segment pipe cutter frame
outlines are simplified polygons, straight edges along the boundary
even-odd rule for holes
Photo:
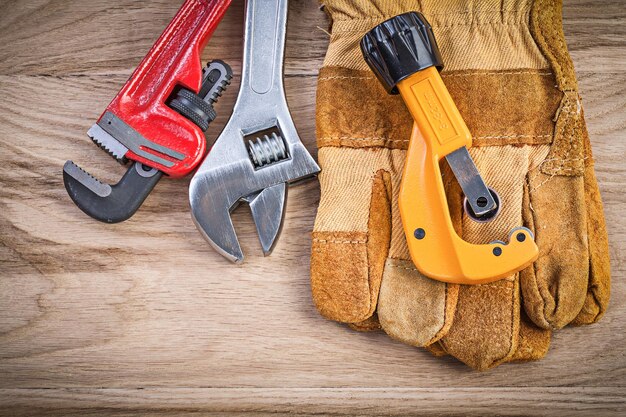
[[[494,191],[487,188],[467,151],[472,144],[472,137],[438,72],[444,66],[430,25],[420,13],[411,12],[390,19],[373,28],[361,41],[361,48],[365,59],[375,74],[390,93],[401,95],[415,122],[408,149],[398,202],[411,258],[419,271],[431,278],[446,282],[465,284],[478,284],[490,282],[506,277],[530,265],[539,255],[531,230],[521,227],[510,231],[509,244],[499,241],[481,245],[471,244],[461,239],[453,228],[439,166],[440,160],[445,157],[466,197],[465,209],[470,218],[479,221],[488,221],[496,216],[500,204]]]

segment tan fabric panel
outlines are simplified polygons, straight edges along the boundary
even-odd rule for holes
[[[522,203],[527,173],[540,165],[547,155],[550,149],[548,145],[530,146],[512,147],[514,146],[471,148],[470,153],[486,184],[498,192],[501,203],[501,211],[496,219],[487,223],[478,223],[465,216],[463,220],[463,238],[467,241],[473,243],[487,243],[496,240],[508,241],[508,234],[513,228],[523,226],[522,211]]]
[[[336,66],[359,70],[366,70],[367,66],[360,52],[359,43],[364,34],[379,23],[398,14],[410,11],[421,11],[432,25],[443,56],[445,66],[449,70],[467,69],[490,70],[501,70],[523,68],[544,69],[549,66],[532,38],[530,31],[530,15],[532,3],[530,0],[479,0],[469,1],[447,0],[411,0],[407,1],[381,0],[356,2],[351,0],[339,1],[322,1],[334,19],[330,46],[324,63],[327,67]]]
[[[397,184],[401,175],[404,162],[405,152],[399,150],[377,149],[357,149],[326,147],[319,150],[319,160],[324,169],[319,176],[321,191],[321,199],[315,226],[317,232],[357,231],[364,232],[368,231],[368,222],[374,176],[380,170],[388,172]]]

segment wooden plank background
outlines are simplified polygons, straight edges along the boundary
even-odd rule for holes
[[[572,0],[565,7],[565,30],[580,79],[609,229],[614,282],[610,310],[599,324],[583,328],[567,328],[555,334],[549,356],[537,363],[506,365],[485,373],[476,373],[452,359],[436,359],[426,352],[391,341],[383,333],[360,334],[321,318],[313,307],[309,287],[310,234],[320,193],[316,180],[291,189],[285,228],[272,257],[264,260],[247,211],[233,215],[247,258],[243,266],[231,266],[205,243],[189,217],[186,181],[163,180],[134,219],[113,227],[88,220],[70,201],[62,184],[61,168],[70,157],[105,180],[115,181],[124,170],[94,147],[85,134],[177,10],[182,0],[0,0],[0,414],[115,415],[220,415],[226,412],[264,414],[469,414],[476,415],[565,414],[624,415],[626,411],[626,283],[626,219],[624,215],[626,175],[626,8],[623,1]],[[286,66],[286,88],[293,115],[304,142],[315,156],[314,109],[316,78],[327,44],[327,21],[314,0],[291,1]],[[226,59],[240,73],[243,1],[236,0],[203,57]],[[228,90],[220,110],[232,106],[237,86]],[[214,136],[228,117],[222,110],[217,124],[210,128]]]

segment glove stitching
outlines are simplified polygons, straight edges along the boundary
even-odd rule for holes
[[[330,243],[343,244],[365,244],[366,242],[367,241],[359,240],[354,241],[346,240],[331,240],[315,238],[311,241],[318,243],[326,244]]]
[[[564,120],[563,125],[560,131],[561,136],[565,135],[566,130],[569,126],[571,130],[568,139],[569,151],[565,154],[570,154],[574,146],[574,139],[576,128],[578,125],[580,110],[579,111],[580,106],[578,104],[576,112],[572,110],[573,104],[570,101],[561,111],[559,117],[564,117],[571,120]],[[562,158],[551,158],[555,161],[559,161],[555,168],[561,173],[576,170],[576,167],[565,167],[565,162],[572,162],[577,160],[581,160],[581,158],[572,159]],[[546,161],[545,161],[540,165],[543,166]],[[550,177],[551,179],[555,174]]]
[[[502,22],[501,20],[496,20],[494,21],[486,21],[478,23],[474,22],[461,23],[457,23],[448,25],[442,25],[432,24],[433,29],[438,30],[450,29],[457,27],[488,26],[507,26],[519,28],[519,21]],[[362,29],[348,30],[350,29],[335,29],[332,34],[333,36],[339,34],[357,34],[361,35],[365,33]],[[376,19],[372,19],[358,20],[361,22],[378,21],[384,21],[384,18],[378,18]],[[348,19],[346,20],[337,20],[334,22],[346,22],[351,21]],[[527,19],[518,19],[524,21]]]
[[[454,77],[463,77],[486,76],[497,76],[520,75],[526,75],[553,76],[553,72],[545,72],[523,71],[509,71],[505,72],[488,72],[466,73],[443,73],[442,76],[443,78]],[[327,76],[323,77],[319,77],[318,81],[341,79],[357,79],[366,80],[370,79],[374,81],[375,77],[367,76]]]
[[[393,268],[410,271],[413,272],[420,272],[418,269],[414,268],[397,265],[390,263],[389,265]],[[488,284],[480,284],[479,286],[481,287],[490,288],[507,289],[507,286]],[[509,283],[513,283],[513,281],[506,280],[503,282]],[[395,260],[402,261],[399,259],[391,258]]]
[[[374,77],[364,76],[360,77],[354,76],[327,76],[325,77],[320,77],[319,76],[318,81],[328,80],[341,79],[375,79]]]
[[[508,26],[519,27],[519,22],[514,21],[508,22],[503,22],[500,20],[495,21],[486,21],[477,23],[473,22],[463,23],[459,23],[447,25],[439,25],[433,24],[432,26],[434,30],[441,29],[448,29],[458,27],[466,27],[477,26],[477,27],[490,25],[495,26],[497,25],[502,26]],[[524,18],[519,20],[525,20]]]
[[[363,140],[361,141],[370,140],[375,140],[393,142],[409,142],[409,139],[391,139],[384,137],[378,137],[374,136],[370,137],[363,137],[341,136],[327,136],[319,138],[320,141],[327,140]],[[473,139],[500,139],[523,138],[548,138],[553,136],[552,134],[532,135],[528,135],[520,134],[518,135],[500,135],[474,136]]]
[[[324,137],[318,139],[320,140],[337,140],[335,139],[344,140],[379,140],[391,142],[409,142],[409,139],[391,139],[384,137],[361,137],[341,136],[328,136]]]
[[[459,15],[474,14],[477,16],[487,14],[493,14],[500,15],[504,14],[516,17],[524,17],[525,13],[529,15],[530,11],[527,7],[523,9],[506,9],[492,10],[486,9],[464,10],[452,12],[430,13],[424,13],[425,17],[436,16],[452,16]],[[337,18],[332,20],[336,22],[348,22],[371,21],[380,21],[378,20],[389,18],[395,15],[379,15],[381,16],[371,17],[349,18]],[[523,15],[519,15],[519,13],[523,13]]]
[[[482,9],[466,10],[453,12],[431,13],[425,13],[426,16],[442,16],[453,15],[474,14],[478,15],[491,14],[496,14],[500,15],[504,13],[505,14],[523,13],[526,14],[530,11],[526,8],[523,9],[502,9],[496,10]]]
[[[550,71],[546,72],[524,71],[507,71],[505,72],[478,72],[474,73],[470,72],[466,73],[446,73],[442,74],[442,78],[451,77],[462,77],[485,76],[492,76],[515,75],[524,75],[529,74],[543,76],[551,76],[554,74]]]
[[[420,271],[415,268],[407,267],[391,264],[390,265],[391,267],[404,270],[415,272],[419,272]]]
[[[529,135],[519,134],[517,135],[512,135],[490,136],[476,136],[472,138],[477,139],[499,139],[520,138],[548,138],[553,136],[552,134],[534,135]]]

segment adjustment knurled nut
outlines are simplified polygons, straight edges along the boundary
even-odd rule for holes
[[[431,26],[423,15],[418,12],[409,12],[394,17],[376,26],[363,37],[360,44],[363,55],[366,61],[379,80],[390,94],[398,94],[397,86],[399,82],[420,71],[434,66],[441,70],[444,65]]]

